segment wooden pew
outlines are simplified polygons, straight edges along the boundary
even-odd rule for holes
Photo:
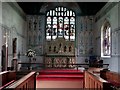
[[[7,86],[14,82],[16,79],[16,73],[13,71],[3,71],[5,72],[1,72],[0,75],[0,90],[5,88]]]
[[[30,72],[30,73],[21,78],[13,83],[6,87],[6,89],[11,90],[20,90],[18,89],[23,90],[30,90],[28,89],[33,90],[37,89],[36,88],[36,73],[34,72]]]
[[[84,88],[90,90],[88,89],[92,90],[90,89],[95,90],[111,90],[110,85],[110,83],[105,80],[101,78],[99,77],[101,76],[97,76],[92,73],[93,72],[85,71],[84,76],[85,76],[84,81]]]
[[[107,70],[101,70],[100,73],[100,77],[101,77],[106,80],[112,84],[112,88],[115,89],[116,89],[120,88],[120,74],[119,73]]]
[[[31,72],[32,71],[17,71],[16,74],[16,79],[18,80]]]

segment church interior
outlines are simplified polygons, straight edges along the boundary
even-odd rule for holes
[[[45,0],[43,3],[42,0],[35,2],[34,1],[28,2],[21,2],[18,0],[11,0],[6,2],[1,0],[0,3],[0,90],[8,89],[13,90],[21,90],[54,89],[58,90],[60,89],[64,90],[68,89],[79,90],[89,89],[98,90],[120,90],[120,40],[120,7],[120,2],[109,1],[107,2],[74,2],[78,0],[74,0],[71,2],[68,0]]]

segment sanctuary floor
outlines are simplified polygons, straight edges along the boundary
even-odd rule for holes
[[[58,80],[56,81],[49,80],[49,81],[44,80],[38,81],[37,79],[36,84],[36,88],[83,88],[83,81],[80,80],[79,82],[79,80],[77,81],[68,80],[67,82],[67,80],[63,81]]]
[[[40,73],[36,79],[36,88],[43,88],[41,89],[46,88],[83,88],[83,79],[84,81],[83,73],[81,71],[77,70],[49,70],[51,71],[48,70],[44,71],[40,72]]]

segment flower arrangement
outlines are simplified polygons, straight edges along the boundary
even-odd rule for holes
[[[36,52],[31,49],[28,49],[27,54],[26,52],[26,56],[30,57],[34,57],[36,54],[34,53]]]

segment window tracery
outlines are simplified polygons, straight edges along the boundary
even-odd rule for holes
[[[55,40],[57,38],[64,38],[66,40],[74,41],[75,39],[75,13],[71,10],[66,9],[68,8],[60,7],[56,7],[55,9],[51,10],[48,11],[46,15],[46,40]]]
[[[102,27],[101,30],[101,57],[110,57],[111,55],[111,27],[109,22],[107,20]]]

